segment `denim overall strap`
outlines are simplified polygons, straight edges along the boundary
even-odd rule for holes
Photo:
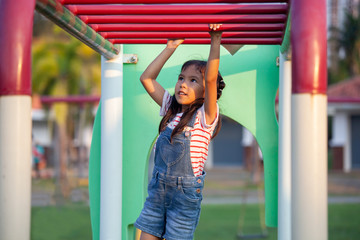
[[[163,239],[172,240],[192,240],[194,232],[199,220],[200,212],[200,206],[202,198],[202,192],[204,184],[205,172],[202,176],[195,177],[193,171],[190,156],[190,147],[191,129],[194,125],[197,111],[182,132],[176,135],[171,139],[172,129],[167,127],[159,136],[156,144],[155,155],[155,163],[153,177],[148,187],[148,195],[142,211],[139,217],[135,223],[135,226],[143,231]]]
[[[171,176],[175,176],[194,177],[193,169],[191,164],[190,153],[190,148],[191,128],[193,128],[196,118],[197,110],[193,115],[190,121],[181,133],[177,134],[171,138],[172,129],[168,128],[168,127],[162,132],[160,134],[156,144],[155,155],[155,165],[154,172],[157,171],[163,175]]]
[[[186,125],[192,128],[194,127],[195,122],[197,115],[198,110],[197,112],[196,110],[188,124]]]

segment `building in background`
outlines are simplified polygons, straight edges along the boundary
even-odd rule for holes
[[[328,107],[328,114],[331,118],[333,120],[329,122],[332,133],[330,137],[329,144],[332,163],[331,164],[333,169],[345,170],[343,171],[348,172],[354,169],[360,169],[360,76],[342,81],[336,84],[329,86],[328,91],[329,102]]]

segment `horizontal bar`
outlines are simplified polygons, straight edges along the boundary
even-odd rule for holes
[[[177,32],[175,31],[184,32],[205,32],[210,30],[208,24],[89,24],[94,30],[99,32],[104,31],[116,31],[153,32],[159,31],[168,32]],[[220,29],[225,32],[226,31],[284,31],[285,24],[281,23],[263,24],[258,24],[223,24]]]
[[[288,2],[288,0],[175,0],[171,1],[167,0],[58,0],[63,4],[163,4],[190,3],[242,3],[268,3],[270,2],[275,3],[279,3]]]
[[[155,15],[164,14],[172,15],[191,14],[277,14],[282,13],[286,14],[288,8],[287,4],[248,4],[240,5],[236,4],[228,5],[202,4],[204,5],[173,5],[167,4],[165,5],[66,5],[67,8],[76,15],[131,15],[135,14],[140,15],[146,15],[151,14]]]
[[[220,44],[245,44],[266,45],[277,45],[281,44],[281,38],[246,38],[231,38],[226,39],[222,39]],[[164,38],[160,39],[107,39],[114,44],[165,44],[167,43],[167,39]],[[185,39],[183,43],[181,44],[208,44],[212,43],[210,38],[206,39]]]
[[[70,96],[63,97],[49,96],[41,96],[40,99],[43,105],[44,104],[50,104],[59,102],[76,103],[84,103],[99,102],[100,100],[100,96],[91,96],[77,95],[74,95]],[[328,97],[328,102],[331,103],[354,103],[356,104],[360,103],[360,98],[340,97]],[[278,103],[279,99],[277,97],[274,102]]]
[[[59,97],[55,96],[41,96],[40,99],[43,105],[44,104],[50,104],[62,102],[69,103],[75,103],[79,104],[88,103],[93,103],[93,102],[97,103],[100,101],[100,97],[98,96],[88,96],[78,95],[74,95],[72,96]]]
[[[337,104],[337,103],[344,104],[342,103],[355,104],[360,104],[360,97],[355,98],[347,97],[332,97],[328,95],[328,99],[327,97],[328,103],[332,103]],[[276,103],[280,102],[279,101],[278,97],[276,97],[275,102]]]
[[[113,44],[106,40],[99,34],[86,24],[77,17],[72,14],[69,10],[64,7],[56,0],[36,0],[36,10],[40,13],[48,18],[63,29],[108,59],[115,57],[119,51]]]
[[[191,38],[210,38],[210,34],[207,32],[101,32],[100,34],[105,38],[162,38],[186,38],[184,39]],[[277,37],[282,38],[283,32],[225,32],[222,34],[222,38],[272,38]]]
[[[358,97],[359,98],[343,97],[334,97],[328,96],[328,102],[331,103],[347,103],[360,104],[360,98]]]
[[[286,20],[286,14],[268,14],[266,15],[113,15],[107,16],[90,15],[88,16],[80,15],[80,17],[84,22],[88,24],[95,23],[284,23]]]

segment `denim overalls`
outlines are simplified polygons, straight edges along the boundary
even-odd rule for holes
[[[135,223],[135,227],[154,236],[168,240],[192,240],[194,232],[199,220],[200,212],[200,206],[202,198],[202,190],[204,185],[205,171],[200,177],[195,177],[192,168],[190,156],[190,140],[191,134],[190,129],[193,128],[197,112],[196,111],[190,122],[183,132],[174,136],[171,144],[170,139],[172,129],[167,127],[159,136],[157,140],[155,152],[155,165],[152,178],[148,187],[148,195],[142,211]]]

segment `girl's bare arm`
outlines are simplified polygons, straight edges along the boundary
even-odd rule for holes
[[[169,40],[166,47],[153,61],[146,69],[141,76],[140,80],[146,90],[152,98],[157,104],[161,106],[163,97],[165,90],[156,80],[157,77],[166,62],[171,56],[179,45],[183,42],[183,39],[179,39],[175,40]]]
[[[217,81],[219,65],[221,36],[222,32],[216,30],[220,28],[221,24],[210,24],[211,45],[210,50],[209,56],[206,68],[205,77],[205,101],[204,103],[206,124],[212,124],[216,117],[217,113],[217,104],[216,106],[217,98]]]

